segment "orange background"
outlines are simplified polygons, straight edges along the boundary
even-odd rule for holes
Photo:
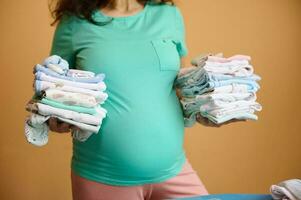
[[[300,71],[301,45],[301,0],[183,0],[177,2],[185,18],[187,42],[189,54],[185,61],[187,66],[191,58],[202,52],[223,52],[226,57],[237,53],[250,55],[256,73],[262,77],[261,88],[258,93],[258,100],[263,106],[263,110],[258,113],[259,120],[255,122],[239,123],[227,125],[221,128],[209,128],[199,125],[186,129],[185,148],[191,163],[210,193],[269,193],[270,185],[290,178],[301,178],[301,133],[300,129],[301,119]],[[0,0],[0,23],[1,27],[0,36],[1,44],[0,48],[1,84],[1,111],[0,170],[1,175],[0,192],[0,199],[16,200],[21,199],[25,200],[48,199],[66,200],[71,198],[70,163],[72,146],[70,134],[64,134],[50,133],[49,143],[40,149],[26,142],[24,134],[24,119],[27,114],[24,107],[32,94],[32,69],[35,64],[40,62],[49,54],[54,28],[49,25],[51,21],[46,1],[33,0],[21,1]]]

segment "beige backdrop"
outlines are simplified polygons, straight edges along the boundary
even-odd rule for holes
[[[211,193],[269,193],[269,186],[282,180],[293,178],[301,178],[301,133],[300,129],[301,117],[300,73],[301,41],[301,0],[183,0],[178,2],[185,19],[189,53],[186,64],[194,56],[202,52],[223,52],[227,57],[237,53],[252,55],[255,72],[262,77],[261,88],[258,93],[258,101],[263,105],[263,109],[258,115],[260,121],[233,124],[220,128],[208,128],[198,125],[186,130],[185,146],[188,157],[194,168]],[[1,44],[0,48],[1,84],[1,113],[0,168],[1,175],[0,192],[0,199],[47,200],[71,200],[70,163],[72,143],[70,134],[59,134],[51,133],[48,145],[38,148],[27,143],[23,131],[23,123],[26,113],[24,106],[32,94],[32,69],[33,65],[42,61],[49,52],[54,28],[49,25],[51,21],[47,6],[47,1],[34,0],[20,1],[1,0],[0,5]]]

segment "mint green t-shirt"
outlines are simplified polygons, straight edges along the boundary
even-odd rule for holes
[[[95,73],[102,73],[106,75],[105,82],[107,86],[108,99],[102,105],[107,111],[107,116],[103,120],[99,132],[92,135],[85,143],[73,139],[73,155],[71,161],[71,167],[74,172],[87,179],[112,185],[127,186],[162,182],[177,175],[181,170],[186,158],[185,152],[183,148],[184,130],[183,114],[173,83],[180,68],[180,57],[187,55],[183,18],[178,7],[166,4],[160,5],[155,5],[148,3],[143,10],[131,16],[116,17],[109,23],[103,26],[95,25],[79,17],[65,15],[56,28],[52,44],[51,55],[56,54],[67,60],[72,68],[91,71]],[[97,10],[93,14],[93,18],[97,21],[107,21],[112,18]]]

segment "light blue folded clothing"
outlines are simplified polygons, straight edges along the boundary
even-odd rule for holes
[[[203,79],[196,85],[189,85],[179,89],[180,94],[185,97],[192,97],[214,90],[214,88],[227,85],[236,84],[244,84],[247,86],[248,92],[256,92],[258,91],[260,87],[258,83],[257,82],[253,80],[235,79],[231,79],[219,81],[209,81],[205,79]]]
[[[43,72],[39,71],[38,70],[35,74],[35,80],[46,81],[58,84],[61,84],[76,87],[88,89],[98,91],[103,91],[104,87],[105,87],[105,83],[102,81],[95,83],[91,83],[72,81],[64,79],[58,78],[51,76],[48,75]]]
[[[206,71],[204,68],[196,67],[196,70],[193,70],[181,76],[177,77],[174,84],[179,90],[181,95],[187,97],[191,97],[202,94],[206,92],[213,91],[217,87],[233,84],[245,84],[248,88],[248,92],[256,92],[260,87],[256,81],[261,80],[261,77],[255,74],[248,76],[236,76],[224,74],[219,74]]]
[[[49,65],[52,64],[60,67],[64,72],[65,75],[66,73],[69,68],[69,63],[65,60],[60,57],[61,56],[55,55],[53,55],[48,57],[43,61],[42,65],[43,65],[49,68]]]
[[[103,73],[97,74],[96,76],[88,78],[81,78],[68,76],[59,74],[52,70],[48,68],[43,66],[44,65],[37,64],[34,69],[34,73],[38,72],[39,71],[44,73],[50,76],[51,76],[62,79],[67,80],[79,82],[90,83],[98,83],[104,80],[105,78],[105,74]]]
[[[179,88],[184,87],[188,85],[195,85],[203,81],[220,81],[232,79],[247,80],[260,81],[261,77],[256,74],[252,74],[248,76],[237,76],[226,74],[217,73],[209,72],[205,69],[201,67],[195,67],[195,69],[190,71],[185,74],[178,76],[174,83],[175,87]]]

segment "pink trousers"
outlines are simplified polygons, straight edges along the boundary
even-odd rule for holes
[[[189,197],[204,195],[208,195],[209,194],[207,190],[202,182],[199,178],[196,172],[192,167],[188,160],[186,158],[186,162],[180,173],[176,176],[169,179],[163,182],[151,184],[147,184],[136,186],[119,186],[109,185],[98,182],[88,180],[82,177],[77,175],[71,170],[72,194],[74,200],[158,200]]]

